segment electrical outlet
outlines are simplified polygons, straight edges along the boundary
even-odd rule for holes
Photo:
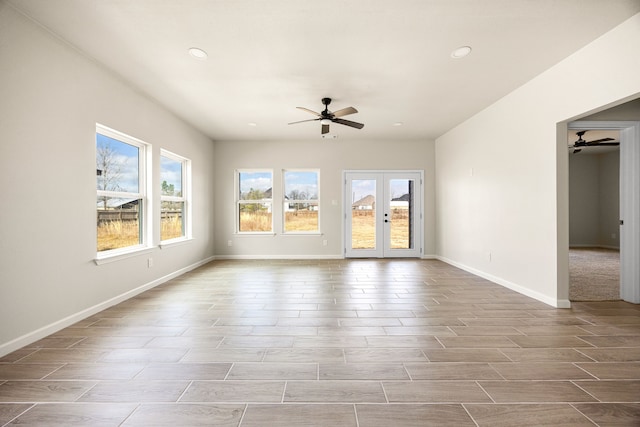
[[[326,239],[324,240],[323,241],[323,246],[327,246],[328,242]]]
[[[616,234],[614,233],[612,233],[611,236],[612,239],[616,239]]]
[[[228,245],[230,248],[233,244],[232,240],[228,240]]]
[[[153,258],[149,257],[151,258],[148,258],[147,262],[148,268],[154,267],[153,266]]]

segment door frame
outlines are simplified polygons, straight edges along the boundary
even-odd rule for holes
[[[636,304],[640,303],[640,121],[575,121],[568,123],[568,130],[580,130],[584,129],[597,130],[619,130],[620,137],[620,218],[623,223],[620,227],[620,296],[622,300]]]
[[[395,170],[343,170],[342,182],[343,194],[342,193],[343,207],[342,232],[343,236],[343,257],[347,259],[347,248],[350,243],[351,236],[347,236],[347,225],[348,215],[351,215],[351,211],[352,203],[347,203],[347,175],[352,173],[371,174],[418,174],[420,182],[419,199],[417,210],[415,214],[415,221],[419,229],[415,231],[414,244],[418,250],[416,256],[409,256],[412,258],[422,258],[424,251],[424,170],[417,170],[413,169],[407,170]],[[400,255],[397,257],[410,257],[406,255]],[[379,245],[384,245],[384,242],[380,242]]]

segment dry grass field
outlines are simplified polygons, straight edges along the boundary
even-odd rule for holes
[[[241,232],[268,232],[272,231],[272,214],[268,212],[240,212],[240,224],[239,228]]]
[[[97,250],[102,251],[116,249],[139,244],[139,221],[109,221],[101,224],[97,230]],[[357,249],[369,249],[375,247],[375,226],[373,212],[353,211],[352,216],[352,248]],[[404,249],[409,247],[409,238],[408,219],[406,211],[397,210],[392,213],[391,245],[392,249]],[[293,212],[286,212],[286,231],[318,231],[318,213],[313,211],[298,211],[297,215]],[[240,230],[246,232],[267,232],[271,231],[272,214],[266,213],[242,213],[240,217]],[[161,240],[168,240],[182,236],[182,222],[180,217],[167,218],[161,221]]]
[[[285,231],[291,232],[294,231],[319,231],[318,216],[318,212],[316,211],[300,210],[296,212],[285,212]]]
[[[352,249],[373,249],[375,246],[375,220],[373,211],[353,211],[352,212]],[[399,209],[392,212],[391,225],[391,249],[405,249],[409,248],[409,237],[408,216],[406,210]]]
[[[140,237],[139,221],[106,221],[100,224],[97,229],[97,252],[122,248],[136,245],[140,243]],[[161,220],[161,240],[168,240],[182,236],[182,220],[178,216]]]

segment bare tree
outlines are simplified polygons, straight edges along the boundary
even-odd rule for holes
[[[297,215],[301,205],[308,209],[309,204],[299,203],[299,201],[303,200],[309,200],[309,195],[307,192],[296,189],[291,189],[288,195],[289,200],[293,202],[294,210],[294,215],[298,216]]]
[[[116,150],[108,142],[106,143],[97,145],[96,163],[97,179],[97,189],[104,191],[116,191],[120,189],[119,184],[121,177],[123,163],[118,157]],[[103,210],[107,210],[107,205],[108,197],[104,195],[102,199],[103,206]]]

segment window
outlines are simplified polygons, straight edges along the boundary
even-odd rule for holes
[[[97,234],[97,253],[102,254],[109,254],[115,251],[145,246],[147,242],[147,215],[148,211],[146,193],[146,156],[148,144],[134,138],[97,124],[96,131]]]
[[[188,188],[190,172],[190,160],[161,149],[160,166],[161,198],[160,221],[160,237],[162,242],[190,237],[189,227],[190,223],[189,218],[189,202],[188,197],[189,193]]]
[[[236,189],[237,201],[237,231],[241,233],[247,232],[256,233],[264,232],[273,233],[272,207],[273,175],[272,171],[254,171],[237,171],[237,185]]]
[[[283,212],[284,224],[283,229],[285,233],[308,232],[319,232],[319,171],[315,170],[283,170],[284,192],[284,201]]]

